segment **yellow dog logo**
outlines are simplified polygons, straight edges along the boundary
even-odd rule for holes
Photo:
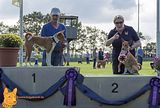
[[[16,102],[17,95],[16,97],[17,92],[17,88],[16,88],[11,92],[8,91],[8,88],[5,88],[4,91],[3,96],[4,94],[4,100],[2,104],[3,108],[12,108],[13,105],[16,105],[17,101]]]

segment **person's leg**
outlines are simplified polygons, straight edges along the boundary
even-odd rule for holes
[[[137,57],[137,61],[140,65],[141,63],[140,69],[141,71],[142,67],[143,58],[139,56]]]
[[[88,64],[90,64],[90,59],[88,57]]]
[[[141,65],[143,65],[143,57],[141,57]]]
[[[51,58],[51,65],[56,66],[58,66],[58,53],[59,47],[59,43],[57,43],[52,53]]]
[[[55,47],[52,53],[52,57],[50,58],[52,58],[51,63],[53,66],[61,66],[62,64],[62,55],[61,48],[61,44],[62,43],[58,42]]]
[[[118,74],[118,61],[114,56],[112,59],[112,68],[113,74]]]
[[[93,59],[93,68],[96,68],[96,59]]]
[[[142,65],[143,58],[141,56],[140,59],[140,64]]]
[[[138,64],[139,62],[142,66],[142,57],[138,56]]]
[[[42,62],[42,66],[47,66],[46,59],[46,51],[44,49],[43,53]]]
[[[140,58],[141,57],[137,56],[137,62],[140,63]]]
[[[63,55],[61,51],[59,54],[59,60],[58,63],[59,61],[58,65],[60,66],[63,66],[63,58],[62,57]]]
[[[125,70],[125,67],[123,63],[120,68],[121,68],[121,72],[120,70],[119,74],[123,74]]]
[[[51,65],[56,66],[60,65],[59,64],[59,54],[58,53],[53,51],[52,53],[51,60]]]
[[[89,58],[87,56],[87,64],[89,64]]]
[[[87,62],[87,56],[86,58],[86,64]]]

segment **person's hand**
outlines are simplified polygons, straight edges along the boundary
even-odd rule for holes
[[[119,37],[118,31],[113,37],[115,38],[113,39],[118,39]]]
[[[129,48],[130,51],[134,49],[131,45]]]

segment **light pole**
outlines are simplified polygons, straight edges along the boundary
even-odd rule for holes
[[[139,7],[140,9],[139,0],[138,1],[138,28],[137,33],[138,31],[138,37],[139,35],[139,18],[140,11]]]
[[[17,7],[19,7],[20,11],[19,21],[20,25],[20,27],[19,34],[22,39],[23,35],[23,0],[12,0],[12,4]],[[19,61],[21,67],[23,63],[23,46],[21,46],[21,48],[19,52]]]
[[[22,39],[23,36],[23,0],[20,0],[20,35]],[[23,64],[23,46],[22,46],[19,53],[19,61],[21,67]]]
[[[160,56],[160,19],[159,21],[160,15],[160,6],[159,8],[160,4],[159,0],[157,0],[157,43],[156,47],[157,51],[156,49],[156,55],[159,56]]]

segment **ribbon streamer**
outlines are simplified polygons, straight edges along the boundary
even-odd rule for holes
[[[1,73],[3,72],[1,68],[0,69],[0,101],[1,105],[4,99],[3,93],[4,89],[3,91],[3,86],[1,78]]]
[[[65,90],[64,105],[69,106],[75,106],[76,105],[76,101],[75,86],[74,82],[76,79],[78,74],[76,70],[73,68],[71,68],[67,70],[65,76],[67,80],[67,85],[65,89]]]
[[[55,94],[59,89],[60,88],[63,86],[66,81],[66,80],[65,76],[63,76],[54,84],[45,91],[41,93],[36,94],[32,94],[27,92],[17,85],[16,83],[9,79],[10,78],[6,75],[5,74],[1,68],[0,69],[0,78],[4,85],[11,90],[14,90],[12,89],[16,88],[18,89],[17,94],[17,96],[21,98],[22,99],[33,101],[38,101],[43,100]],[[0,93],[2,93],[3,96],[3,92],[1,92],[1,90],[3,90],[3,88],[4,87],[0,86]],[[40,98],[33,98],[35,97],[42,97]],[[28,98],[22,98],[24,97],[30,97]]]
[[[114,100],[108,100],[102,97],[98,94],[92,90],[84,84],[83,83],[84,79],[83,75],[79,74],[74,68],[71,68],[67,70],[65,75],[63,76],[54,84],[45,91],[41,93],[36,94],[32,94],[27,92],[20,87],[6,75],[5,74],[1,68],[0,69],[0,79],[2,82],[0,82],[0,94],[4,92],[1,92],[3,89],[2,83],[6,86],[11,90],[12,90],[15,88],[17,88],[18,89],[17,96],[21,97],[25,96],[30,97],[36,97],[41,96],[45,98],[36,99],[32,99],[28,98],[27,100],[25,97],[25,100],[36,101],[44,100],[53,95],[59,90],[62,88],[66,81],[67,81],[67,83],[64,90],[64,105],[69,106],[74,106],[76,105],[76,101],[75,86],[86,96],[91,99],[101,104],[106,105],[118,106],[121,105],[128,103],[134,100],[144,94],[149,90],[152,88],[152,89],[149,99],[150,99],[149,104],[149,108],[158,108],[159,94],[160,82],[160,78],[156,77],[151,79],[149,84],[144,85],[143,87],[136,91],[135,92],[134,94],[130,94],[130,95],[122,99]],[[0,99],[4,98],[0,96]]]
[[[155,77],[151,79],[150,82],[151,89],[149,101],[149,108],[159,108],[158,101],[160,99],[159,95],[160,83],[160,78],[156,77]]]

